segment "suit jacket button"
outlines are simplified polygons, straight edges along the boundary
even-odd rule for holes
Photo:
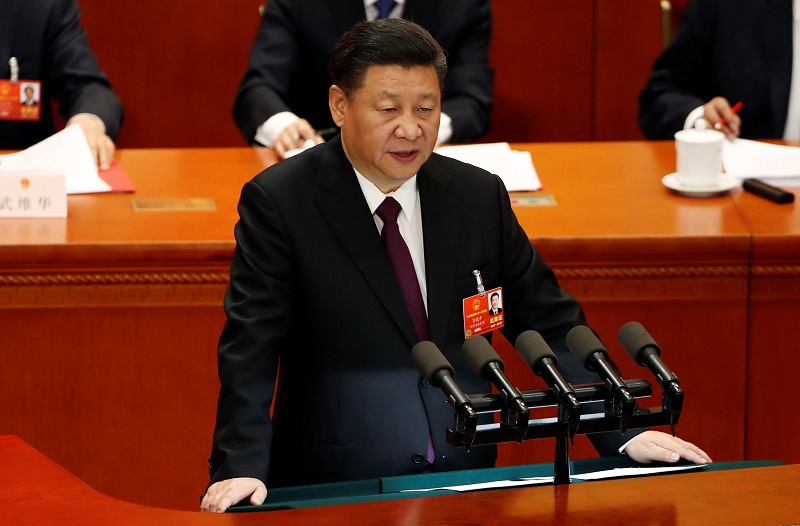
[[[425,457],[423,455],[419,454],[414,454],[412,458],[412,461],[416,464],[421,464],[425,459]]]
[[[428,387],[430,387],[430,383],[426,380],[423,380],[423,386],[427,388]]]

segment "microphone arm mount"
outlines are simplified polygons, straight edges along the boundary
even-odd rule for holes
[[[683,402],[683,391],[673,383],[662,393],[662,407],[637,408],[633,399],[651,396],[653,391],[650,383],[642,379],[625,380],[631,401],[618,399],[602,382],[574,386],[574,396],[559,397],[552,389],[541,389],[521,391],[525,408],[558,407],[558,417],[528,420],[522,440],[545,438],[556,438],[556,447],[554,467],[555,484],[569,484],[569,444],[576,434],[582,434],[665,425],[670,425],[673,429],[679,418]],[[514,441],[519,442],[520,427],[517,421],[511,426],[509,420],[502,420],[500,424],[476,426],[477,416],[460,414],[456,411],[454,428],[447,430],[447,440],[452,446],[469,448],[475,445],[487,445]],[[475,414],[501,411],[501,419],[509,419],[511,412],[504,395],[500,393],[468,395]],[[581,415],[581,404],[604,401],[604,413],[587,414]]]

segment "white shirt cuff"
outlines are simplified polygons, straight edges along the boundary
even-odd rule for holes
[[[258,128],[254,137],[255,141],[267,147],[272,148],[280,135],[286,127],[300,119],[299,117],[291,112],[279,112],[268,119]]]
[[[690,128],[707,129],[707,122],[703,119],[704,111],[704,106],[700,106],[691,111],[686,118],[683,129],[692,129]]]
[[[98,122],[101,126],[104,134],[106,130],[105,124],[101,118],[96,115],[89,113],[78,113],[80,114],[73,115],[70,119],[65,125],[70,125],[76,117],[82,116],[90,118]]]
[[[441,113],[440,122],[437,138],[437,145],[443,144],[449,142],[452,137],[453,133],[452,124],[452,119],[446,113]]]
[[[625,448],[635,439],[640,435],[636,435],[629,440],[618,449],[618,452],[622,454],[626,454],[625,452]]]

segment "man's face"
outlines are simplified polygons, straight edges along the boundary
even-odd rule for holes
[[[363,85],[348,100],[337,85],[330,89],[329,101],[334,122],[340,127],[344,150],[349,160],[358,171],[385,193],[390,192],[417,173],[422,164],[429,158],[435,145],[439,127],[441,94],[435,69],[431,67],[371,66],[367,71]]]
[[[497,296],[492,296],[491,299],[492,309],[495,310],[498,308],[499,301],[499,297]]]
[[[27,100],[29,100],[33,99],[34,91],[32,87],[28,86],[24,89],[24,92]]]

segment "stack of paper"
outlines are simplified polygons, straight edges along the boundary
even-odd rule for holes
[[[800,148],[765,143],[741,139],[737,139],[733,141],[724,141],[723,148],[723,162],[726,173],[740,179],[751,178],[757,178],[776,186],[800,186]]]
[[[512,150],[508,143],[491,143],[487,144],[444,146],[436,148],[435,152],[479,167],[499,176],[502,180],[508,191],[531,191],[541,189],[541,184],[533,164],[530,152]]]
[[[67,194],[106,192],[112,191],[112,187],[99,177],[97,168],[84,134],[78,125],[72,125],[25,150],[12,154],[0,155],[0,177],[4,171],[17,173],[27,171],[52,173],[56,172],[65,174]]]

